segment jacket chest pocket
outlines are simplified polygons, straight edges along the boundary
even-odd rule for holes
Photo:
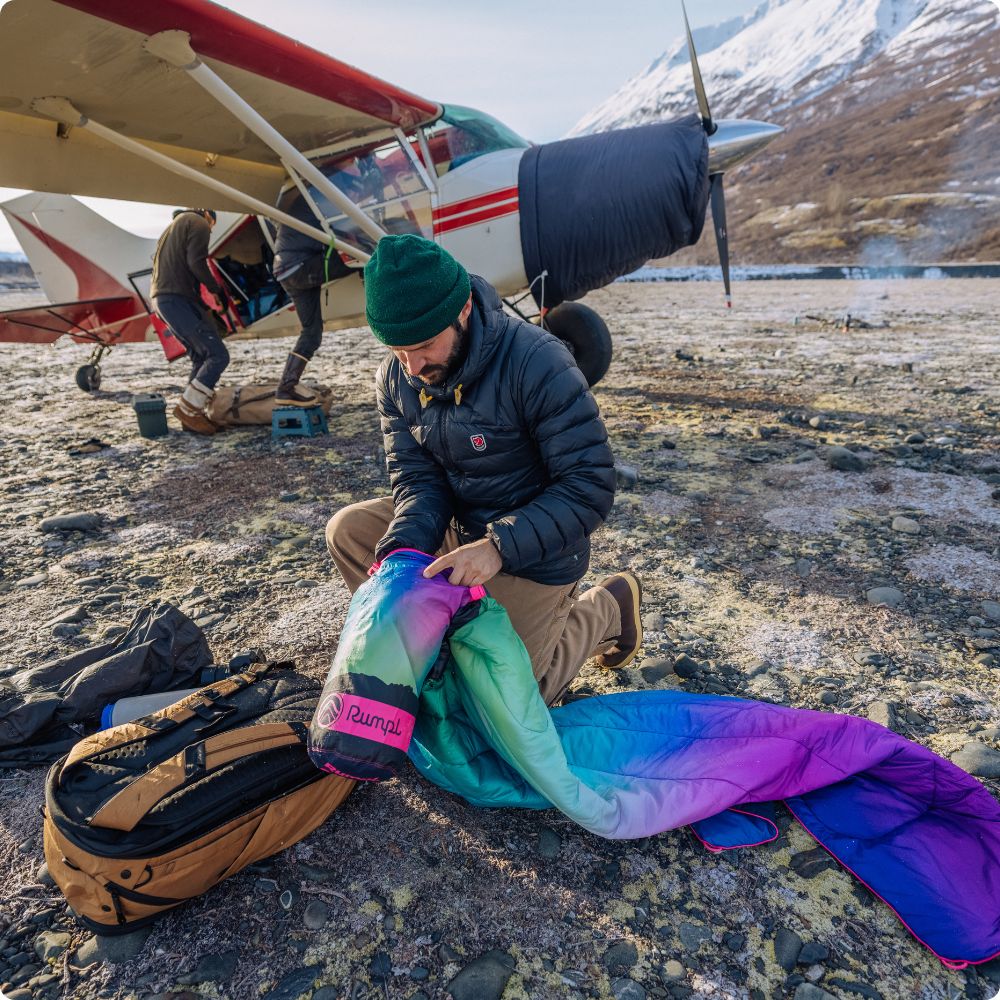
[[[524,432],[516,428],[454,421],[448,431],[449,445],[454,461],[466,473],[498,466],[516,468],[532,460],[535,454],[533,442]]]

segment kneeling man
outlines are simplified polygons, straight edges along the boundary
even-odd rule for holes
[[[429,577],[451,568],[450,582],[464,586],[482,585],[506,610],[529,655],[542,695],[549,705],[558,700],[590,656],[609,668],[626,665],[635,655],[641,642],[640,585],[632,573],[616,573],[580,595],[579,582],[589,568],[590,534],[603,523],[613,503],[615,476],[606,430],[585,380],[563,343],[540,328],[504,313],[497,292],[481,278],[468,275],[462,265],[436,243],[413,235],[383,236],[365,269],[366,317],[376,337],[392,351],[378,370],[375,387],[393,496],[347,506],[330,519],[326,536],[330,553],[352,594],[366,578],[371,563],[402,547],[439,555],[424,573]]]

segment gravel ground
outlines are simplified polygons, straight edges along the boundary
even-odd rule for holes
[[[664,686],[754,697],[800,707],[867,715],[980,773],[996,794],[1000,769],[1000,353],[1000,282],[762,282],[739,285],[735,310],[724,312],[719,288],[705,284],[616,285],[589,297],[615,334],[616,358],[597,396],[626,483],[595,541],[592,576],[627,567],[641,575],[647,595],[644,650],[631,668],[613,673],[586,665],[574,687],[583,693]],[[603,842],[554,814],[475,810],[407,772],[392,782],[358,790],[315,835],[159,921],[152,932],[101,944],[76,925],[43,870],[39,814],[44,774],[39,771],[0,773],[0,984],[8,997],[152,998],[445,998],[645,997],[929,1000],[992,997],[1000,986],[1000,961],[959,973],[947,970],[784,814],[782,837],[763,848],[710,855],[684,830],[637,842]],[[201,622],[219,662],[251,646],[323,678],[349,599],[323,552],[322,525],[340,505],[387,491],[370,383],[381,351],[365,330],[329,334],[312,371],[335,390],[329,437],[272,442],[266,430],[239,430],[203,440],[178,432],[154,442],[138,437],[130,394],[157,390],[175,400],[183,372],[167,370],[156,344],[124,347],[106,360],[104,388],[88,398],[71,385],[84,348],[0,346],[6,386],[0,405],[0,638],[3,668],[34,664],[112,634],[152,597],[171,598]],[[230,382],[274,377],[288,343],[273,341],[234,345]],[[41,533],[41,518],[75,511],[100,514],[97,532]],[[69,454],[92,436],[109,445],[91,454]],[[79,606],[83,620],[67,628],[52,621]],[[295,889],[289,911],[278,902],[285,888]],[[102,596],[78,582],[96,576]]]

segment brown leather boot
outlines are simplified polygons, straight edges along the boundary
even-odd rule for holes
[[[182,399],[173,410],[174,415],[186,430],[203,435],[212,435],[216,433],[218,428],[204,413],[195,409]]]
[[[308,407],[319,405],[319,398],[317,394],[306,388],[298,386],[308,360],[293,352],[288,355],[285,367],[275,398],[275,406],[295,406]]]
[[[596,657],[597,662],[602,666],[608,668],[618,668],[626,666],[636,655],[641,645],[643,635],[640,613],[642,591],[640,582],[632,573],[622,572],[605,578],[597,585],[606,590],[617,603],[620,611],[621,623],[621,633],[610,650]]]
[[[203,435],[211,435],[216,433],[218,428],[207,415],[207,410],[215,393],[197,380],[193,378],[185,389],[173,413],[185,429]]]

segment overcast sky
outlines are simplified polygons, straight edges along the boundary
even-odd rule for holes
[[[230,0],[227,7],[430,100],[468,105],[493,114],[527,138],[541,143],[561,137],[583,116],[664,51],[683,31],[679,0],[509,0],[486,5],[450,0],[385,0],[361,5],[355,0]],[[169,219],[170,207],[137,206],[99,199],[84,199],[96,210],[146,236],[156,236]],[[760,0],[693,0],[688,4],[692,27],[715,23],[752,10]],[[0,252],[20,249],[5,222],[0,218]],[[0,202],[24,192],[0,187]]]

